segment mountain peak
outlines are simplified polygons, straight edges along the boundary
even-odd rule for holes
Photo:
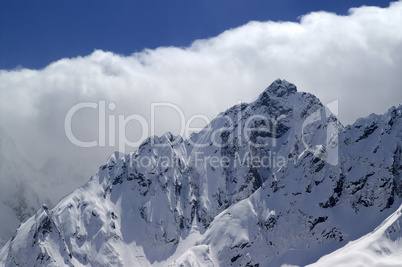
[[[288,96],[297,92],[297,87],[293,84],[285,80],[282,80],[278,78],[278,79],[273,82],[270,86],[266,88],[263,94],[266,93],[273,95],[277,97],[288,97]]]

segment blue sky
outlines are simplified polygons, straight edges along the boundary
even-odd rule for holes
[[[195,39],[203,39],[215,36],[226,30],[240,26],[252,20],[261,21],[298,21],[298,17],[313,11],[324,10],[342,15],[346,15],[350,7],[357,7],[363,5],[388,6],[389,2],[378,0],[330,1],[307,0],[303,1],[295,0],[217,0],[138,0],[114,2],[101,0],[67,1],[40,0],[36,1],[0,0],[0,69],[12,69],[18,66],[33,69],[41,69],[56,60],[91,54],[96,48],[124,55],[129,55],[147,48],[153,49],[162,46],[189,46]]]

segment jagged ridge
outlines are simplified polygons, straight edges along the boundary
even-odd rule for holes
[[[114,153],[89,182],[65,198],[51,211],[44,208],[20,227],[15,236],[0,252],[1,263],[11,266],[35,262],[39,264],[108,265],[149,265],[212,264],[226,266],[279,266],[283,263],[306,264],[373,229],[400,204],[401,144],[401,107],[391,109],[383,116],[373,115],[344,128],[316,97],[310,94],[298,92],[295,86],[283,80],[276,80],[253,103],[237,105],[218,115],[205,129],[186,140],[168,133],[160,137],[149,137],[136,152],[126,155]],[[334,147],[339,157],[336,165],[332,160]],[[352,223],[367,221],[364,226],[355,227]],[[217,165],[215,159],[226,159]],[[181,244],[187,244],[185,250]]]

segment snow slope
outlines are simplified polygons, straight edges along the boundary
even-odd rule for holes
[[[0,265],[5,266],[47,265],[104,266],[280,266],[284,264],[304,266],[370,232],[401,205],[402,190],[402,106],[392,108],[384,115],[374,115],[359,120],[351,126],[343,127],[332,113],[313,95],[299,92],[293,84],[277,79],[254,102],[239,104],[220,114],[200,132],[186,140],[168,133],[160,137],[151,137],[144,141],[137,151],[128,155],[114,153],[88,183],[63,199],[52,210],[45,206],[19,228],[14,236],[0,251]]]
[[[332,266],[337,267],[346,266],[354,267],[361,266],[384,267],[394,267],[401,266],[402,252],[402,233],[401,229],[402,217],[402,206],[390,216],[377,228],[372,232],[362,237],[355,241],[350,242],[345,246],[334,252],[321,258],[316,264],[307,265],[310,267],[322,267]]]

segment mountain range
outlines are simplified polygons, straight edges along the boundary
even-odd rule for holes
[[[134,153],[126,154],[115,152],[86,184],[65,197],[52,209],[45,204],[19,228],[0,251],[0,265],[5,266],[264,266],[360,266],[396,266],[402,259],[399,252],[402,247],[400,226],[402,197],[402,106],[392,107],[383,115],[371,115],[345,127],[339,122],[329,105],[325,106],[312,94],[297,91],[296,86],[284,80],[278,79],[262,92],[255,101],[236,105],[219,114],[202,130],[186,139],[169,133],[147,138]]]

